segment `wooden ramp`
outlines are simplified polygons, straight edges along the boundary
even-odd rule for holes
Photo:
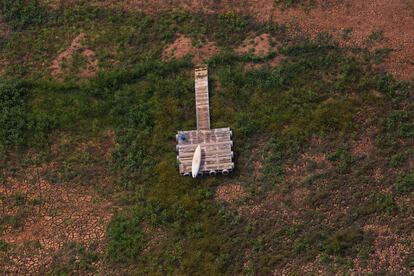
[[[208,82],[208,70],[206,66],[200,66],[195,71],[195,90],[196,104],[197,130],[183,131],[179,131],[176,136],[177,142],[177,149],[178,153],[177,160],[179,164],[179,170],[181,174],[187,176],[191,175],[192,169],[192,161],[195,149],[200,145],[202,154],[199,174],[204,174],[215,175],[218,173],[227,174],[233,170],[234,168],[232,147],[233,143],[231,139],[232,133],[229,128],[210,129],[209,99]]]
[[[196,68],[195,73],[195,93],[196,107],[197,125],[197,129],[202,130],[210,129],[210,124],[209,101],[208,78],[208,70],[206,66]]]

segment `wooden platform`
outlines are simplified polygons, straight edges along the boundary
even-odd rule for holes
[[[194,152],[197,146],[200,145],[202,153],[200,172],[203,174],[207,173],[212,174],[219,172],[227,173],[234,169],[234,164],[232,160],[233,154],[232,149],[231,132],[229,128],[219,128],[221,129],[184,131],[179,131],[177,135],[177,145],[179,168],[181,174],[186,175],[190,175],[192,168],[192,161]]]
[[[182,175],[191,175],[192,169],[192,161],[195,149],[200,145],[202,154],[199,174],[204,174],[215,175],[216,173],[229,174],[234,168],[232,147],[233,143],[231,139],[232,133],[229,128],[210,129],[209,99],[208,82],[208,70],[206,66],[200,66],[195,71],[195,90],[196,104],[197,126],[197,130],[183,131],[179,131],[176,136],[177,142],[177,149],[178,153],[177,160],[179,164],[179,170]]]

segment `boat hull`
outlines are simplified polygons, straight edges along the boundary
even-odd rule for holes
[[[192,177],[195,178],[196,178],[199,172],[201,164],[201,149],[200,145],[198,145],[194,153],[192,163]]]

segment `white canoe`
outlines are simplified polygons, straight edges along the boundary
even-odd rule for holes
[[[194,153],[192,163],[192,177],[195,178],[197,177],[200,167],[201,163],[201,149],[200,145],[198,145]]]

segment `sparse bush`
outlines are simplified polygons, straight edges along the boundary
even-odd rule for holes
[[[0,252],[5,252],[7,251],[9,247],[8,242],[7,244],[4,240],[0,240]]]
[[[140,257],[141,251],[145,245],[145,237],[140,224],[139,218],[127,217],[120,215],[116,215],[112,220],[109,226],[107,231],[108,239],[108,254],[111,260],[115,262],[124,262],[136,260]]]
[[[374,44],[380,42],[384,39],[384,31],[380,29],[379,29],[372,31],[368,38],[368,45],[372,46]]]
[[[358,228],[349,228],[347,229],[343,229],[336,232],[331,236],[327,240],[324,245],[324,249],[328,254],[337,255],[346,255],[350,251],[362,241],[364,236],[362,230]]]
[[[396,183],[394,185],[395,190],[399,193],[405,193],[414,191],[414,172],[407,172],[398,176]]]
[[[82,273],[90,273],[95,272],[95,266],[92,264],[98,260],[98,254],[93,251],[93,246],[90,246],[90,248],[86,248],[82,245],[72,242],[68,243],[65,243],[62,247],[53,257],[50,266],[44,269],[42,273],[54,275],[70,275]]]
[[[392,156],[389,162],[390,166],[395,168],[400,166],[406,161],[407,157],[403,154],[399,153]]]
[[[301,5],[305,7],[311,7],[315,5],[315,0],[275,0],[275,3],[285,8],[295,7],[296,6]]]
[[[284,177],[284,170],[282,166],[283,162],[288,160],[296,155],[298,151],[300,146],[300,142],[292,139],[287,141],[282,138],[274,137],[269,142],[268,148],[265,149],[264,156],[264,160],[263,172],[266,178],[270,179],[274,182],[280,182]]]
[[[354,161],[354,160],[348,149],[347,145],[341,145],[343,146],[339,147],[337,151],[330,155],[328,157],[329,160],[335,163],[337,169],[339,173],[343,174],[345,173],[349,173],[350,169],[351,166]]]
[[[353,30],[352,28],[346,28],[342,30],[342,38],[347,41],[348,40],[349,40],[352,34]]]
[[[0,149],[10,147],[21,145],[25,139],[25,132],[27,128],[26,101],[27,92],[22,83],[17,80],[12,80],[8,81],[0,79]]]
[[[46,20],[47,14],[47,9],[37,0],[0,0],[0,9],[5,19],[12,28],[16,30],[20,30],[36,26],[42,23]]]

